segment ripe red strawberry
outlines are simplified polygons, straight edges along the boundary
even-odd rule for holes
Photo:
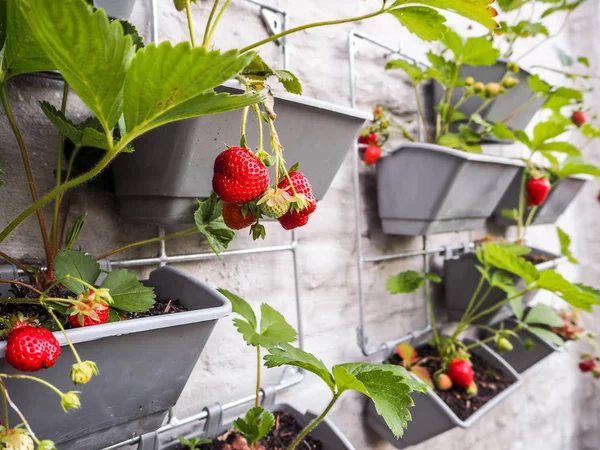
[[[579,362],[579,367],[580,371],[584,373],[589,372],[595,369],[596,365],[595,361],[593,357],[589,357],[585,359],[584,359]]]
[[[213,188],[218,197],[225,202],[236,204],[245,204],[255,199],[261,195],[267,190],[269,182],[269,177],[267,169],[264,164],[247,149],[239,147],[232,147],[219,154],[215,160],[213,180]]]
[[[21,325],[9,333],[7,340],[5,359],[15,369],[25,372],[33,372],[52,367],[60,354],[60,344],[54,335],[48,330],[44,328],[38,328],[27,325]]]
[[[378,143],[379,142],[379,138],[377,134],[376,133],[371,131],[372,132],[361,133],[361,134],[358,139],[359,144],[368,145],[373,145]]]
[[[254,215],[248,210],[245,218],[242,212],[242,206],[229,203],[224,203],[223,206],[222,213],[225,224],[230,228],[234,230],[240,230],[248,227],[252,225],[257,221]]]
[[[292,208],[285,214],[278,219],[283,228],[287,230],[291,230],[303,226],[307,224],[310,213],[311,214],[316,210],[317,204],[315,199],[309,182],[305,175],[297,171],[289,174],[293,186],[297,194],[304,194],[309,203],[309,205],[300,211],[297,211]],[[278,188],[286,191],[290,196],[294,196],[294,192],[287,177],[279,183]]]
[[[78,297],[79,303],[70,305],[69,312],[68,321],[72,328],[75,328],[91,326],[103,324],[108,321],[109,309],[108,305],[102,302],[96,300],[95,292],[91,290],[85,292]]]
[[[448,367],[448,375],[454,384],[462,387],[467,388],[473,383],[474,376],[472,367],[469,361],[457,359],[453,359],[450,363]]]
[[[576,111],[572,114],[571,118],[572,122],[578,127],[582,127],[587,121],[587,117],[584,111]]]
[[[529,207],[541,205],[547,197],[551,187],[550,182],[544,178],[534,179],[529,180],[526,185],[527,194],[526,195],[527,206]]]
[[[380,147],[375,145],[371,145],[365,150],[364,157],[364,161],[366,165],[371,165],[378,161],[380,159],[382,151]]]

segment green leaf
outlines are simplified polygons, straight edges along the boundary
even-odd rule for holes
[[[457,68],[455,63],[451,61],[447,61],[443,56],[437,55],[430,51],[427,53],[427,57],[432,66],[427,69],[427,78],[433,78],[440,82],[441,85],[447,88],[451,85],[454,79],[454,75]]]
[[[489,5],[489,0],[396,0],[391,7],[392,8],[403,6],[409,4],[414,4],[427,5],[436,8],[453,12],[470,19],[476,21],[490,29],[496,28],[497,24],[493,19],[492,9]]]
[[[551,86],[540,78],[539,75],[535,74],[528,77],[528,83],[531,89],[536,93],[549,94],[551,93]]]
[[[517,220],[518,218],[518,210],[514,209],[502,209],[501,212],[501,216],[508,219]]]
[[[492,128],[492,133],[499,139],[503,140],[508,139],[514,141],[518,140],[517,139],[514,133],[504,124],[500,122],[495,122]]]
[[[577,60],[577,62],[581,63],[583,65],[588,68],[590,68],[590,63],[589,58],[585,57],[578,57]]]
[[[562,318],[558,315],[554,309],[547,305],[543,304],[537,304],[530,310],[525,319],[525,323],[530,324],[539,324],[546,325],[552,327],[561,327],[564,323]]]
[[[551,7],[544,11],[541,16],[542,19],[547,17],[557,12],[566,11],[572,11],[582,4],[586,0],[578,0],[571,3],[565,0],[560,5],[555,7]]]
[[[333,371],[339,392],[347,390],[353,390],[363,393],[372,400],[378,413],[384,420],[396,438],[402,436],[411,418],[409,408],[415,404],[409,394],[414,391],[426,392],[427,388],[424,384],[415,382],[404,368],[390,364],[380,365],[365,363],[351,363],[334,366]]]
[[[584,94],[582,90],[564,87],[559,87],[554,91],[553,95],[559,97],[570,100],[574,100],[577,102],[582,102]]]
[[[165,41],[158,46],[151,44],[144,49],[137,52],[127,73],[124,89],[124,111],[127,133],[138,135],[156,127],[178,120],[237,109],[257,103],[264,97],[258,94],[231,95],[227,93],[216,94],[211,90],[239,74],[254,58],[254,53],[240,54],[235,49],[221,54],[219,51],[209,51],[200,47],[192,48],[186,41],[173,47],[170,42]]]
[[[34,34],[50,60],[61,73],[70,86],[100,121],[104,130],[108,132],[114,127],[123,111],[123,86],[126,72],[135,52],[131,36],[125,36],[121,25],[118,21],[110,22],[102,9],[94,12],[81,0],[63,0],[59,2],[42,0],[21,0],[22,9]]]
[[[214,253],[218,255],[226,249],[235,236],[235,232],[226,225],[222,216],[222,212],[223,202],[217,198],[216,194],[213,192],[209,198],[205,202],[198,201],[199,206],[194,215],[196,225],[201,233],[205,236]]]
[[[500,50],[495,48],[494,47],[492,42],[486,37],[476,37],[467,39],[464,47],[462,59],[463,64],[466,64],[476,66],[487,66],[495,64],[500,56]]]
[[[402,358],[404,367],[410,367],[418,362],[418,356],[415,348],[411,345],[407,343],[402,343],[397,345],[396,350],[397,354]]]
[[[517,298],[509,302],[511,309],[515,315],[518,320],[522,320],[524,313],[524,306],[522,298]]]
[[[248,322],[252,329],[256,329],[257,325],[257,321],[256,316],[250,304],[240,297],[233,293],[225,289],[219,288],[218,291],[223,295],[231,302],[232,306],[232,312],[239,315]]]
[[[121,321],[121,316],[120,316],[118,311],[111,308],[109,308],[108,322],[111,323],[117,322]]]
[[[442,38],[446,28],[445,24],[446,18],[434,9],[427,7],[415,6],[413,7],[406,7],[393,10],[389,12],[398,19],[400,23],[412,33],[416,35],[421,39],[425,41],[434,41]]]
[[[113,300],[111,307],[119,310],[131,312],[144,312],[150,309],[154,304],[155,295],[152,287],[144,286],[137,278],[136,274],[123,269],[111,271],[102,282],[101,287],[108,289]]]
[[[96,282],[101,272],[99,263],[92,257],[84,252],[73,250],[63,250],[58,252],[54,260],[54,274],[56,279],[61,281],[64,287],[77,295],[89,289],[89,288],[78,281],[66,279],[69,276],[75,277],[91,285]]]
[[[534,265],[523,258],[516,255],[512,252],[495,243],[488,243],[483,245],[484,251],[484,260],[486,264],[514,274],[524,279],[527,284],[530,284],[540,278],[540,273]]]
[[[285,320],[284,316],[267,304],[261,304],[261,320],[259,344],[266,348],[278,346],[283,343],[290,343],[295,341],[297,337],[296,330]]]
[[[552,332],[546,329],[542,328],[534,327],[531,326],[527,329],[541,338],[554,344],[558,346],[564,346],[564,341],[559,336]]]
[[[273,348],[269,349],[269,354],[264,357],[266,367],[269,368],[279,367],[285,365],[295,366],[308,371],[320,377],[329,387],[335,393],[336,384],[333,376],[321,360],[317,359],[314,355],[297,348],[289,344],[284,343],[278,348]]]
[[[242,434],[247,440],[249,445],[252,445],[257,442],[268,434],[275,424],[275,418],[273,414],[261,407],[254,407],[247,412],[244,419],[240,418],[236,419],[232,424],[233,428]]]
[[[414,64],[402,59],[390,60],[386,65],[385,70],[401,69],[407,74],[414,84],[418,84],[424,80],[426,76],[424,70],[420,68],[417,64]]]
[[[566,280],[563,276],[552,270],[546,270],[541,273],[541,275],[537,281],[537,286],[542,289],[552,292],[574,307],[588,311],[591,311],[591,305],[600,305],[600,300],[593,293],[583,290]]]
[[[87,213],[84,212],[74,221],[68,229],[66,233],[66,243],[64,248],[68,250],[72,248],[72,247],[78,239],[84,226],[86,222],[87,217]]]
[[[461,36],[450,28],[447,28],[441,40],[441,41],[454,55],[455,60],[459,60],[463,50],[463,40]]]
[[[409,370],[417,376],[423,382],[428,386],[431,388],[434,388],[434,384],[428,369],[422,366],[417,365],[412,367]]]
[[[542,144],[537,147],[538,150],[544,152],[548,151],[553,152],[563,153],[572,156],[580,156],[581,154],[580,150],[575,146],[569,142],[559,141],[555,141]]]
[[[570,248],[571,244],[571,239],[569,235],[561,228],[557,226],[557,232],[561,248],[561,254],[566,257],[570,263],[574,264],[578,264],[578,260],[574,258]]]
[[[505,12],[509,12],[520,8],[525,4],[529,2],[529,0],[497,0],[497,3],[500,9]]]
[[[517,130],[513,132],[518,141],[530,148],[532,147],[532,143],[531,141],[525,132],[521,130]]]
[[[532,145],[534,149],[537,149],[546,141],[562,134],[566,131],[565,127],[560,125],[553,121],[549,120],[550,121],[541,122],[536,125],[534,129],[533,140]]]
[[[55,66],[48,58],[43,47],[39,44],[35,35],[32,31],[20,6],[20,0],[4,0],[1,2],[4,19],[4,25],[2,28],[2,45],[5,42],[3,68],[7,77],[25,73],[54,70]]]
[[[563,167],[562,167],[557,174],[559,178],[566,178],[574,175],[587,174],[596,177],[600,176],[600,168],[592,164],[585,162],[579,158],[568,158]]]
[[[451,148],[460,148],[462,144],[462,140],[461,140],[459,135],[454,133],[446,133],[439,138],[437,143],[442,146],[448,147]]]
[[[119,19],[125,35],[131,36],[133,43],[137,50],[144,48],[145,45],[143,39],[134,25],[126,20]]]
[[[296,75],[289,71],[285,70],[275,70],[274,73],[278,80],[284,87],[287,91],[293,94],[302,95],[302,86],[299,80]]]
[[[559,47],[554,45],[554,49],[557,56],[560,62],[563,67],[569,67],[573,65],[574,61],[572,57],[570,56]]]
[[[441,279],[437,276],[433,274],[414,271],[411,270],[402,272],[395,276],[388,278],[387,285],[388,291],[392,294],[401,294],[414,292],[423,286],[426,279],[430,280],[437,283],[441,282]]]

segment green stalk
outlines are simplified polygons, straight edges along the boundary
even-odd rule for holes
[[[207,48],[208,46],[208,37],[210,32],[212,21],[218,7],[220,0],[215,0],[215,1],[212,8],[206,25],[203,40],[202,47]]]
[[[88,172],[64,183],[59,187],[55,188],[40,199],[36,201],[15,218],[0,234],[0,243],[4,241],[12,231],[18,227],[22,222],[35,212],[64,192],[85,182],[95,177],[106,168],[119,153],[121,149],[114,149],[107,152],[95,167]]]
[[[58,248],[58,237],[59,217],[61,202],[61,198],[60,196],[55,199],[53,221],[51,231],[51,241],[53,254],[56,255]],[[59,187],[62,182],[62,163],[64,155],[64,138],[63,134],[59,129],[58,136],[58,144],[57,161],[56,165],[57,169],[56,174],[56,187]],[[64,116],[66,112],[69,90],[69,85],[65,80],[63,90],[63,95],[61,105],[61,112]]]
[[[243,111],[241,125],[241,136],[240,145],[243,147],[247,148],[246,129],[249,110],[249,106],[248,106],[243,109]]]
[[[260,405],[260,399],[261,377],[261,353],[260,346],[258,345],[256,346],[257,352],[257,375],[256,388],[255,407],[259,407]]]
[[[0,378],[0,385],[4,393],[6,401],[12,408],[17,414],[20,418],[27,431],[29,435],[33,440],[37,444],[41,443],[31,428],[28,422],[23,414],[11,399],[4,383]]]
[[[39,295],[43,295],[45,294],[36,288],[26,283],[16,280],[8,280],[0,279],[0,283],[10,284],[14,284],[22,286],[27,288],[33,291]]]
[[[32,198],[36,203],[38,200],[37,190],[33,176],[30,162],[24,140],[14,117],[7,95],[5,82],[0,85],[0,96],[6,116],[17,141],[22,158]],[[41,209],[36,209],[39,224],[44,244],[49,277],[52,278],[52,269],[53,257],[52,250],[45,223],[45,220]],[[4,237],[1,237],[0,242],[4,241]]]
[[[466,323],[469,323],[472,316],[472,315],[476,313],[483,304],[493,289],[494,288],[493,286],[489,286],[488,288],[481,297],[470,312],[468,316],[467,315]]]
[[[262,116],[258,104],[253,104],[255,105],[252,105],[257,117],[258,131],[258,151],[264,150],[263,148],[264,144],[263,139],[263,127]]]
[[[496,336],[492,336],[480,341],[478,341],[468,346],[464,349],[468,351],[479,346],[491,341],[495,340]]]
[[[432,143],[431,137],[429,131],[426,121],[425,116],[420,97],[418,90],[418,87],[416,83],[413,83],[413,88],[415,93],[417,106],[419,115],[423,128],[424,128],[427,141],[428,142]]]
[[[185,6],[188,25],[189,34],[190,36],[190,40],[192,47],[195,47],[195,34],[193,25],[193,21],[192,17],[191,10],[190,0],[185,0]]]
[[[62,324],[58,319],[51,308],[50,307],[46,307],[46,308],[48,312],[52,317],[55,322],[62,332],[75,358],[79,364],[82,364],[82,361],[72,342],[69,337],[64,328]]]
[[[216,30],[217,26],[221,19],[224,14],[225,11],[231,2],[231,0],[226,0],[214,22],[211,27],[211,29],[205,42],[203,45],[207,47],[209,46],[212,39]]]
[[[0,303],[7,303],[22,304],[26,304],[39,305],[42,303],[37,299],[36,299],[14,298],[0,298]]]
[[[5,260],[14,265],[25,272],[29,272],[29,270],[21,263],[17,260],[2,252],[0,252],[0,258],[4,259]]]
[[[509,297],[478,314],[471,318],[471,322],[475,322],[478,319],[497,310],[498,309],[507,304],[511,301],[517,298],[521,297],[525,295],[534,289],[534,287],[529,287],[523,291],[513,296]]]
[[[435,317],[435,313],[433,308],[433,304],[429,290],[429,284],[428,280],[425,280],[424,285],[424,290],[430,317],[430,320],[434,337],[434,340],[436,344],[436,348],[439,345],[440,341],[437,329],[437,326]]]
[[[50,383],[40,378],[28,375],[18,374],[11,375],[5,374],[0,374],[0,378],[21,379],[29,380],[31,381],[35,381],[49,388],[59,395],[62,399],[63,392]]]
[[[479,114],[481,112],[487,107],[489,106],[494,99],[495,98],[491,98],[484,101],[480,107],[472,114],[468,121],[467,126],[470,126],[473,121],[473,117],[475,114]]]
[[[528,106],[535,101],[540,98],[537,94],[536,94],[524,103],[522,104],[504,119],[500,122],[504,124],[514,118],[517,114],[523,110]]]
[[[4,386],[4,384],[2,384],[1,386],[0,384],[0,389],[2,393],[3,401],[3,409],[4,425],[8,430],[9,426],[8,402],[6,394],[6,390]]]
[[[375,17],[387,12],[391,9],[383,7],[383,8],[375,12],[352,18],[318,22],[307,24],[286,30],[282,32],[269,37],[241,49],[239,53],[244,53],[266,44],[280,39],[285,36],[309,29],[314,28],[332,25],[336,25],[350,23]]]
[[[517,239],[519,243],[522,241],[523,225],[523,221],[525,210],[525,193],[527,177],[527,173],[524,167],[521,183],[519,195],[519,207],[517,221],[518,221],[517,226],[518,227],[517,232]]]
[[[342,394],[337,392],[322,414],[316,418],[304,428],[287,450],[295,450],[296,448],[311,431],[318,425],[319,425],[330,411],[340,396]]]
[[[470,300],[466,310],[457,326],[455,331],[451,337],[452,340],[456,339],[466,324],[470,312],[474,304],[477,297],[483,286],[485,279],[482,275],[479,282],[479,283]]]
[[[193,234],[199,232],[198,228],[193,228],[162,237],[158,237],[136,242],[110,251],[103,254],[97,257],[96,260],[100,260],[106,258],[122,251],[123,251],[140,246],[157,242],[164,241]]]
[[[533,219],[538,208],[538,206],[533,206],[531,209],[524,227],[524,233],[526,236],[528,227],[531,225]]]

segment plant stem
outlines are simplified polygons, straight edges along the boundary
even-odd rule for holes
[[[478,341],[468,346],[464,349],[467,350],[467,351],[477,347],[488,342],[495,340],[495,336],[492,336],[480,341]]]
[[[38,305],[42,303],[37,299],[14,298],[0,298],[0,303],[5,303],[26,304],[33,304]]]
[[[35,443],[39,444],[40,442],[34,433],[30,426],[25,417],[16,405],[12,401],[5,386],[4,382],[0,378],[0,385],[2,388],[5,395],[6,400],[8,403],[17,414],[20,418],[28,433],[31,438],[33,439]]]
[[[44,196],[31,205],[20,214],[7,226],[0,233],[0,243],[4,241],[8,235],[33,213],[40,210],[43,206],[64,192],[85,182],[97,176],[105,167],[109,165],[116,156],[120,153],[120,149],[114,149],[107,152],[103,158],[98,163],[95,167],[88,172],[64,183],[59,187],[55,188]]]
[[[34,181],[30,162],[24,140],[14,117],[7,95],[5,82],[0,85],[0,97],[8,120],[17,141],[24,165],[27,178],[32,197],[35,203],[38,201],[37,189]],[[48,235],[42,210],[38,208],[36,211],[45,249],[48,271],[48,275],[52,278],[52,264],[53,260],[52,251]],[[0,242],[5,239],[1,238]]]
[[[564,29],[567,23],[569,18],[572,11],[569,11],[566,15],[564,20],[561,26],[556,33],[550,35],[529,49],[515,60],[517,62],[550,40],[558,36]]]
[[[465,325],[469,325],[471,321],[471,317],[479,310],[493,289],[493,286],[489,286],[487,290],[484,293],[479,300],[475,305],[472,310],[467,317],[465,321]]]
[[[473,121],[473,116],[480,113],[491,104],[491,103],[494,99],[495,98],[491,98],[484,101],[480,107],[472,114],[468,121],[467,126],[469,126]]]
[[[261,377],[261,353],[260,346],[258,345],[256,346],[257,352],[257,376],[256,389],[255,406],[258,407],[260,406],[260,399]]]
[[[257,104],[253,104],[255,105],[252,105],[257,117],[258,131],[258,151],[264,150],[263,147],[264,147],[263,134],[263,126],[262,115],[260,111],[259,107]]]
[[[13,284],[19,285],[27,288],[35,292],[40,295],[44,295],[44,293],[32,286],[26,283],[16,280],[8,280],[0,279],[0,283]]]
[[[472,296],[470,300],[466,310],[457,326],[455,331],[451,337],[452,340],[456,339],[464,327],[467,322],[469,315],[477,297],[483,286],[485,279],[482,274],[479,282],[477,287]]]
[[[35,381],[49,388],[59,395],[62,399],[63,392],[50,383],[40,378],[28,375],[18,374],[11,375],[5,374],[0,374],[0,378],[19,379],[23,379],[28,380]]]
[[[193,24],[193,17],[192,19],[190,0],[185,0],[185,6],[188,25],[189,34],[190,36],[190,40],[192,47],[196,47],[195,40],[195,36]]]
[[[523,221],[525,209],[525,189],[526,187],[527,173],[524,167],[523,172],[520,189],[519,196],[519,207],[517,219],[518,223],[517,224],[518,229],[517,230],[517,239],[519,243],[522,240],[523,226]]]
[[[4,424],[3,424],[8,430],[9,426],[8,403],[6,393],[6,389],[3,383],[0,385],[0,389],[2,393],[3,399],[3,410]]]
[[[30,271],[21,263],[17,260],[2,252],[0,252],[0,258],[4,259],[10,263],[14,265],[20,269],[26,272]]]
[[[122,251],[123,251],[140,246],[157,242],[164,241],[193,234],[200,232],[197,228],[193,228],[162,237],[158,237],[136,242],[110,251],[103,254],[97,257],[96,260],[100,260],[106,258]]]
[[[206,25],[203,40],[202,47],[207,48],[208,46],[208,38],[211,27],[212,21],[218,7],[220,0],[215,0],[215,1],[212,8]]]
[[[241,146],[246,148],[248,147],[246,137],[246,129],[249,110],[249,106],[248,106],[243,109],[243,111],[241,125],[241,137],[240,144]]]
[[[471,323],[482,317],[493,312],[517,298],[521,297],[525,295],[535,288],[529,287],[523,291],[513,296],[509,297],[478,314],[471,318]]]
[[[53,255],[56,255],[58,248],[58,237],[59,217],[61,202],[61,198],[60,196],[55,199],[53,221],[51,231],[51,240]],[[62,165],[64,154],[64,139],[63,134],[59,129],[58,136],[57,153],[56,187],[59,187],[62,182]],[[61,105],[61,112],[64,116],[66,112],[69,90],[69,84],[65,81],[64,83],[62,100]]]
[[[538,206],[533,206],[535,207],[532,207],[529,213],[527,220],[525,224],[524,231],[524,236],[525,234],[526,236],[528,227],[531,225],[533,219],[538,208]]]
[[[296,448],[311,431],[318,425],[319,425],[330,411],[342,393],[336,393],[326,408],[321,415],[316,418],[305,427],[296,438],[293,443],[289,446],[288,450],[295,450]]]
[[[224,14],[225,11],[231,2],[231,0],[226,0],[219,13],[212,25],[205,44],[208,46],[213,37],[216,30],[218,24]]]
[[[420,119],[420,120],[425,131],[427,142],[432,142],[428,127],[427,125],[425,116],[420,97],[418,90],[418,87],[416,83],[413,83],[413,88],[415,93],[416,101],[417,106]]]
[[[568,77],[577,77],[587,79],[600,79],[600,76],[591,75],[587,74],[582,74],[565,71],[539,65],[535,65],[530,68],[538,68],[567,76]]]
[[[52,317],[55,322],[62,332],[74,356],[78,363],[82,364],[82,361],[79,356],[74,346],[66,332],[62,324],[58,319],[51,308],[50,307],[46,307],[46,308],[48,312]]]
[[[240,53],[244,53],[254,49],[270,42],[278,40],[281,38],[294,33],[312,28],[349,23],[367,19],[378,16],[389,11],[389,9],[385,7],[375,12],[352,18],[318,22],[307,24],[286,30],[257,42],[240,50]]]
[[[537,94],[536,94],[528,100],[513,111],[513,112],[500,122],[501,123],[505,124],[512,119],[519,113],[525,109],[528,106],[535,101],[540,98]]]
[[[434,339],[436,346],[440,343],[435,316],[435,312],[433,307],[433,303],[431,297],[429,289],[429,284],[428,280],[425,280],[424,285],[424,291],[427,303],[428,311],[429,309],[430,320],[434,337]]]

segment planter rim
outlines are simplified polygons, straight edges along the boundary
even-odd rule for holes
[[[500,396],[505,397],[521,387],[521,376],[500,356],[485,344],[478,346],[487,352],[489,356],[498,362],[501,366],[503,371],[514,379],[514,383],[509,386],[468,418],[462,421],[452,410],[437,394],[434,389],[427,387],[427,393],[431,398],[442,410],[454,424],[466,430],[495,406]],[[471,344],[478,341],[468,338],[463,338],[462,341],[467,344]],[[409,372],[410,376],[416,381],[422,381],[414,373]]]
[[[273,94],[276,99],[280,99],[320,109],[343,115],[365,120],[373,120],[373,113],[346,106],[336,104],[300,95],[292,94],[288,92],[280,90],[273,90]],[[240,82],[233,80],[228,80],[221,85],[242,91],[244,90]]]
[[[213,293],[221,302],[220,306],[176,313],[109,323],[101,325],[65,330],[73,344],[97,340],[104,338],[136,333],[157,329],[167,328],[194,323],[215,320],[231,314],[232,308],[231,303],[213,286],[203,282],[205,288]],[[193,280],[197,282],[197,278],[169,266],[160,268],[164,271],[176,272],[180,276]],[[61,346],[67,345],[66,339],[61,331],[57,331],[52,334],[57,338]],[[4,355],[7,343],[3,340],[0,344],[0,355]]]
[[[419,149],[442,153],[468,161],[474,161],[516,166],[524,168],[525,164],[523,161],[509,158],[476,153],[472,153],[454,149],[435,144],[414,142],[416,143],[408,143],[400,145],[394,149],[387,152],[383,157],[387,157],[406,148],[419,148]]]

